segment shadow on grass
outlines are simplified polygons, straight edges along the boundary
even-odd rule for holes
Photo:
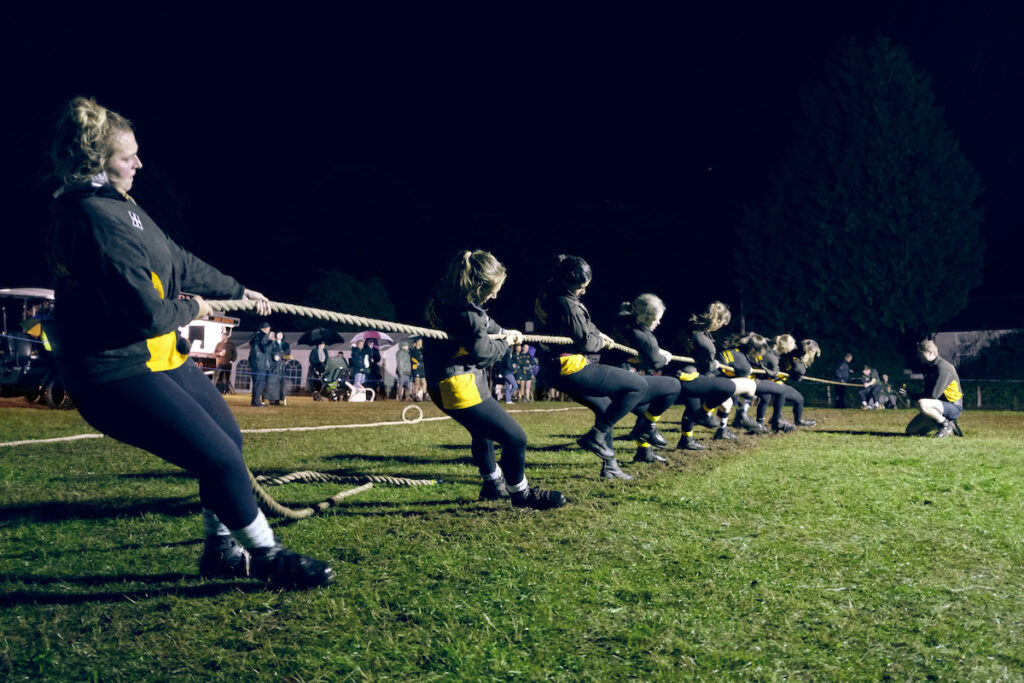
[[[351,454],[338,454],[327,456],[327,460],[358,460],[374,462],[395,462],[411,464],[426,464],[430,463],[443,464],[458,464],[471,463],[471,458],[434,458],[419,456],[385,455]],[[469,451],[469,446],[447,446],[443,445],[439,448],[457,450]]]
[[[74,577],[6,576],[7,581],[36,586],[48,586],[54,584],[71,584],[79,586],[106,586],[110,584],[143,583],[151,585],[145,588],[119,589],[109,589],[95,592],[42,590],[23,589],[0,593],[0,606],[5,607],[20,605],[46,605],[53,604],[66,605],[92,603],[128,602],[135,603],[139,601],[166,596],[202,598],[215,596],[230,592],[254,593],[267,590],[265,584],[253,581],[223,582],[207,581],[196,575],[167,573],[148,575],[131,574],[115,575],[98,575]],[[189,585],[179,585],[182,579],[189,581]]]
[[[197,494],[186,498],[178,497],[174,498],[134,500],[120,499],[97,501],[93,503],[69,503],[58,501],[43,504],[6,506],[0,507],[0,518],[10,522],[31,521],[60,521],[72,519],[104,519],[153,513],[175,517],[181,517],[199,515],[200,507]]]
[[[809,431],[812,433],[832,434],[845,435],[864,436],[887,437],[894,437],[905,438],[908,436],[903,432],[888,432],[872,431],[850,430],[842,430],[836,429],[832,430],[826,429],[814,429]]]

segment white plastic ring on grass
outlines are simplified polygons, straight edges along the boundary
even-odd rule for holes
[[[403,409],[402,416],[402,421],[412,424],[417,423],[423,419],[423,413],[422,409],[418,406],[414,405],[408,405]],[[413,419],[409,419],[407,416],[410,410],[415,410],[419,414]]]

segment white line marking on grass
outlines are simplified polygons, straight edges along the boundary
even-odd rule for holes
[[[103,434],[95,433],[82,434],[69,436],[43,439],[33,439],[10,442],[0,443],[0,447],[10,447],[30,444],[51,443],[103,437]]]
[[[403,411],[403,421],[398,421],[367,423],[356,423],[352,424],[281,428],[247,429],[240,430],[244,433],[266,433],[289,432],[316,431],[351,428],[373,427],[417,424],[421,422],[451,420],[449,416],[432,417],[428,418],[422,417],[422,410],[416,419],[410,420],[404,419],[406,411]],[[63,442],[84,439],[101,438],[106,435],[95,433],[88,433],[76,435],[43,439],[33,439],[0,443],[0,447],[12,447],[24,445]],[[585,410],[585,407],[566,407],[568,408],[546,409],[508,410],[509,413],[542,413],[561,412],[573,410]]]

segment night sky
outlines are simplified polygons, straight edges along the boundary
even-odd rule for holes
[[[0,286],[48,286],[40,254],[53,182],[47,179],[49,144],[58,110],[72,95],[89,95],[135,122],[143,162],[132,194],[181,245],[274,299],[300,302],[318,266],[384,279],[402,322],[419,323],[426,292],[452,254],[461,247],[490,249],[510,267],[510,279],[491,312],[508,327],[526,319],[547,258],[557,252],[579,253],[592,262],[596,276],[586,300],[602,328],[611,321],[617,302],[647,290],[660,294],[678,320],[715,298],[733,301],[730,256],[733,232],[744,205],[758,200],[793,134],[800,89],[820,75],[828,58],[851,36],[865,43],[880,34],[907,48],[914,66],[927,72],[946,120],[984,183],[986,270],[978,296],[1016,292],[1022,239],[1017,201],[1024,147],[1024,61],[1019,38],[1024,28],[1024,2],[975,2],[711,3],[684,9],[556,9],[490,4],[470,10],[305,10],[301,4],[278,4],[274,12],[142,11],[143,4],[97,17],[6,16],[0,31],[4,82],[0,128],[6,161],[2,173],[9,195],[0,259]],[[781,234],[766,239],[766,252],[784,245]]]

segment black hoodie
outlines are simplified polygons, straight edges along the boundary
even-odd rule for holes
[[[65,187],[53,204],[47,255],[55,290],[55,303],[51,339],[63,379],[71,390],[83,383],[101,383],[143,373],[174,369],[184,363],[187,355],[178,352],[176,330],[194,320],[199,304],[177,297],[183,290],[212,297],[241,298],[243,286],[172,242],[142,208],[109,185]]]

